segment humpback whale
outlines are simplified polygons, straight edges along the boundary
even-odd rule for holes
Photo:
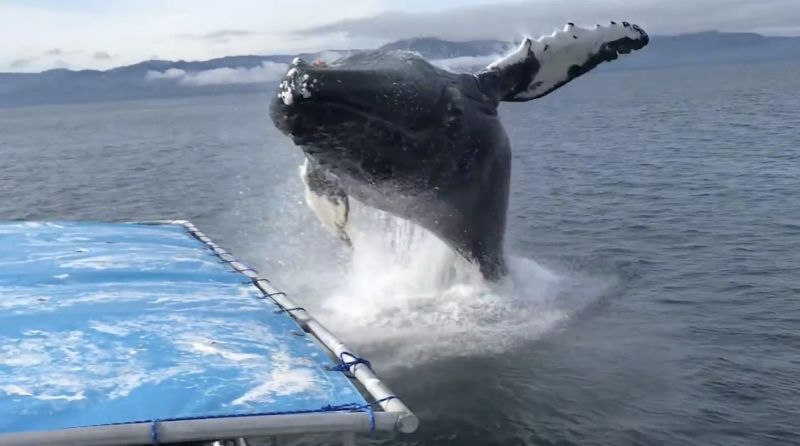
[[[570,23],[548,36],[524,39],[516,49],[477,74],[455,73],[435,67],[414,53],[397,51],[362,51],[327,65],[294,59],[271,104],[270,115],[277,128],[290,137],[306,156],[300,173],[306,188],[306,201],[320,220],[348,244],[347,225],[350,198],[423,226],[472,262],[477,262],[484,277],[493,281],[506,274],[504,243],[511,165],[511,148],[497,113],[498,103],[526,101],[545,96],[602,63],[647,46],[650,38],[641,27],[623,21],[586,29]]]

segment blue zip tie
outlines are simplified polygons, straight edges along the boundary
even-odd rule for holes
[[[393,395],[381,399],[376,401],[372,403],[367,403],[366,405],[362,406],[366,412],[369,417],[370,425],[370,431],[375,433],[376,429],[376,423],[375,414],[372,406],[378,405],[382,402],[388,401],[392,399],[398,399],[398,397]]]
[[[374,412],[371,405],[367,403],[366,412],[369,418],[370,428],[370,432],[375,432],[376,430],[376,421]]]
[[[159,419],[153,419],[151,425],[151,433],[152,445],[154,446],[158,446],[159,444],[158,431],[158,427]]]
[[[369,360],[359,357],[349,352],[344,351],[339,355],[340,363],[336,365],[329,368],[329,370],[334,371],[338,371],[345,372],[349,371],[350,367],[354,366],[358,364],[363,364],[367,366],[372,371],[371,363]],[[344,357],[346,355],[354,359],[350,361],[346,361]]]

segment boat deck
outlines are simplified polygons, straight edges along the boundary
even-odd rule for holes
[[[351,433],[384,430],[414,431],[418,422],[409,409],[376,378],[372,371],[308,313],[214,243],[189,222],[151,224],[65,223],[0,223],[0,415],[0,443],[5,445],[28,444],[143,444],[332,432]],[[349,374],[365,385],[356,387]]]

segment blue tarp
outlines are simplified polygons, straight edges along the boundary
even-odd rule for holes
[[[365,405],[364,398],[341,372],[327,370],[333,362],[326,351],[286,313],[260,292],[247,277],[235,271],[180,225],[77,223],[0,223],[0,434],[167,419],[317,410],[326,406]]]

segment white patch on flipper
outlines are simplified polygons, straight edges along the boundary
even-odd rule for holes
[[[592,28],[582,28],[567,23],[563,29],[537,39],[526,38],[515,51],[488,66],[487,70],[499,70],[525,61],[531,52],[540,64],[540,68],[530,83],[527,90],[517,95],[515,99],[531,99],[542,96],[556,88],[569,79],[569,69],[575,65],[582,66],[592,57],[602,50],[606,44],[627,38],[634,40],[643,40],[648,35],[634,25],[626,26],[618,22],[605,26],[599,26]]]
[[[325,228],[344,240],[349,241],[346,230],[348,215],[348,208],[342,203],[336,203],[326,198],[325,196],[317,194],[309,188],[307,176],[309,160],[306,158],[304,164],[299,167],[300,174],[305,190],[305,200],[315,215]]]

